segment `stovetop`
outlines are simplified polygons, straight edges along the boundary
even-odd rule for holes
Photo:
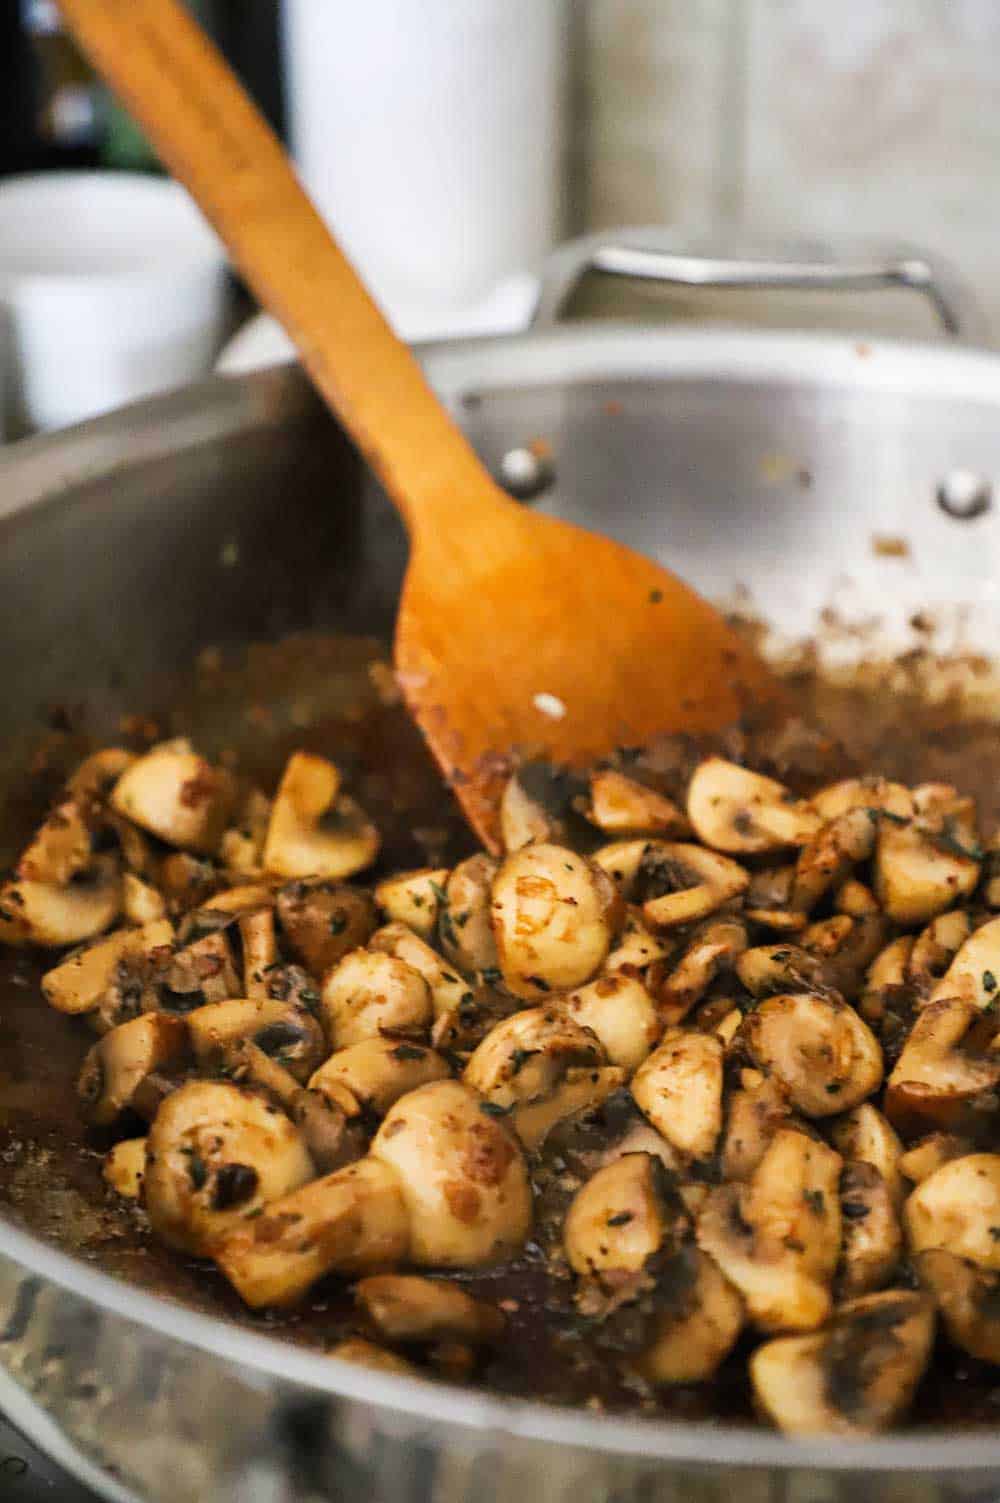
[[[0,1414],[0,1498],[3,1503],[98,1503],[96,1496],[43,1454]]]

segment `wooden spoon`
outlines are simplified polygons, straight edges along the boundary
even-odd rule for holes
[[[497,805],[513,756],[525,752],[580,766],[622,744],[637,745],[664,731],[714,729],[735,720],[748,704],[782,698],[778,682],[717,612],[674,575],[613,541],[521,508],[498,488],[430,387],[412,353],[395,335],[300,187],[282,147],[208,39],[177,0],[59,0],[77,40],[150,137],[167,167],[186,185],[220,235],[259,301],[281,320],[313,381],[397,505],[410,532],[411,553],[397,621],[394,659],[405,698],[473,826],[490,849],[498,846]]]

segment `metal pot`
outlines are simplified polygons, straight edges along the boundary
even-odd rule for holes
[[[1000,358],[954,344],[900,344],[835,336],[603,325],[557,327],[545,321],[523,337],[437,346],[423,352],[429,373],[491,466],[544,505],[661,556],[714,596],[741,586],[785,632],[808,631],[822,608],[844,596],[904,636],[914,603],[964,607],[969,638],[995,632],[1000,521],[991,503],[1000,475]],[[645,1422],[533,1405],[345,1366],[118,1281],[53,1244],[23,1230],[23,1207],[0,1208],[0,1408],[107,1497],[161,1500],[335,1498],[351,1490],[377,1503],[584,1499],[854,1498],[903,1492],[929,1499],[990,1496],[1000,1484],[1000,1441],[986,1435],[908,1434],[868,1443],[792,1442],[767,1431]],[[38,741],[43,708],[86,700],[96,729],[149,702],[153,683],[210,644],[223,647],[315,627],[388,634],[405,556],[402,528],[294,367],[237,380],[219,378],[76,429],[16,447],[0,466],[0,629],[6,648],[0,743],[8,800],[5,830],[15,830],[17,774]],[[679,261],[645,232],[561,253],[539,310],[549,320],[584,267],[745,285],[788,276],[788,268]],[[793,282],[901,282],[930,292],[956,331],[962,319],[924,261],[794,266]],[[872,536],[906,540],[886,550]],[[5,1115],[12,1145],[18,1113]]]

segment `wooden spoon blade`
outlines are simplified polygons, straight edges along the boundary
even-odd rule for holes
[[[464,571],[449,570],[438,546],[415,544],[397,623],[395,661],[402,693],[472,824],[488,848],[499,850],[498,803],[513,764],[522,757],[543,756],[557,763],[580,767],[620,747],[640,745],[665,732],[717,730],[764,706],[787,710],[786,689],[714,608],[670,572],[612,540],[512,506],[496,513],[492,528],[477,535],[482,551],[474,561],[463,548]]]

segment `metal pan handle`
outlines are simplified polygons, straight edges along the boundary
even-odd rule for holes
[[[568,243],[552,254],[544,268],[532,326],[554,326],[584,275],[594,273],[687,288],[852,291],[904,288],[921,294],[930,302],[947,333],[970,344],[988,343],[987,325],[971,294],[949,267],[906,245],[865,244],[844,255],[811,245],[801,252],[793,249],[744,254],[692,246],[659,228],[630,228],[589,235]]]

